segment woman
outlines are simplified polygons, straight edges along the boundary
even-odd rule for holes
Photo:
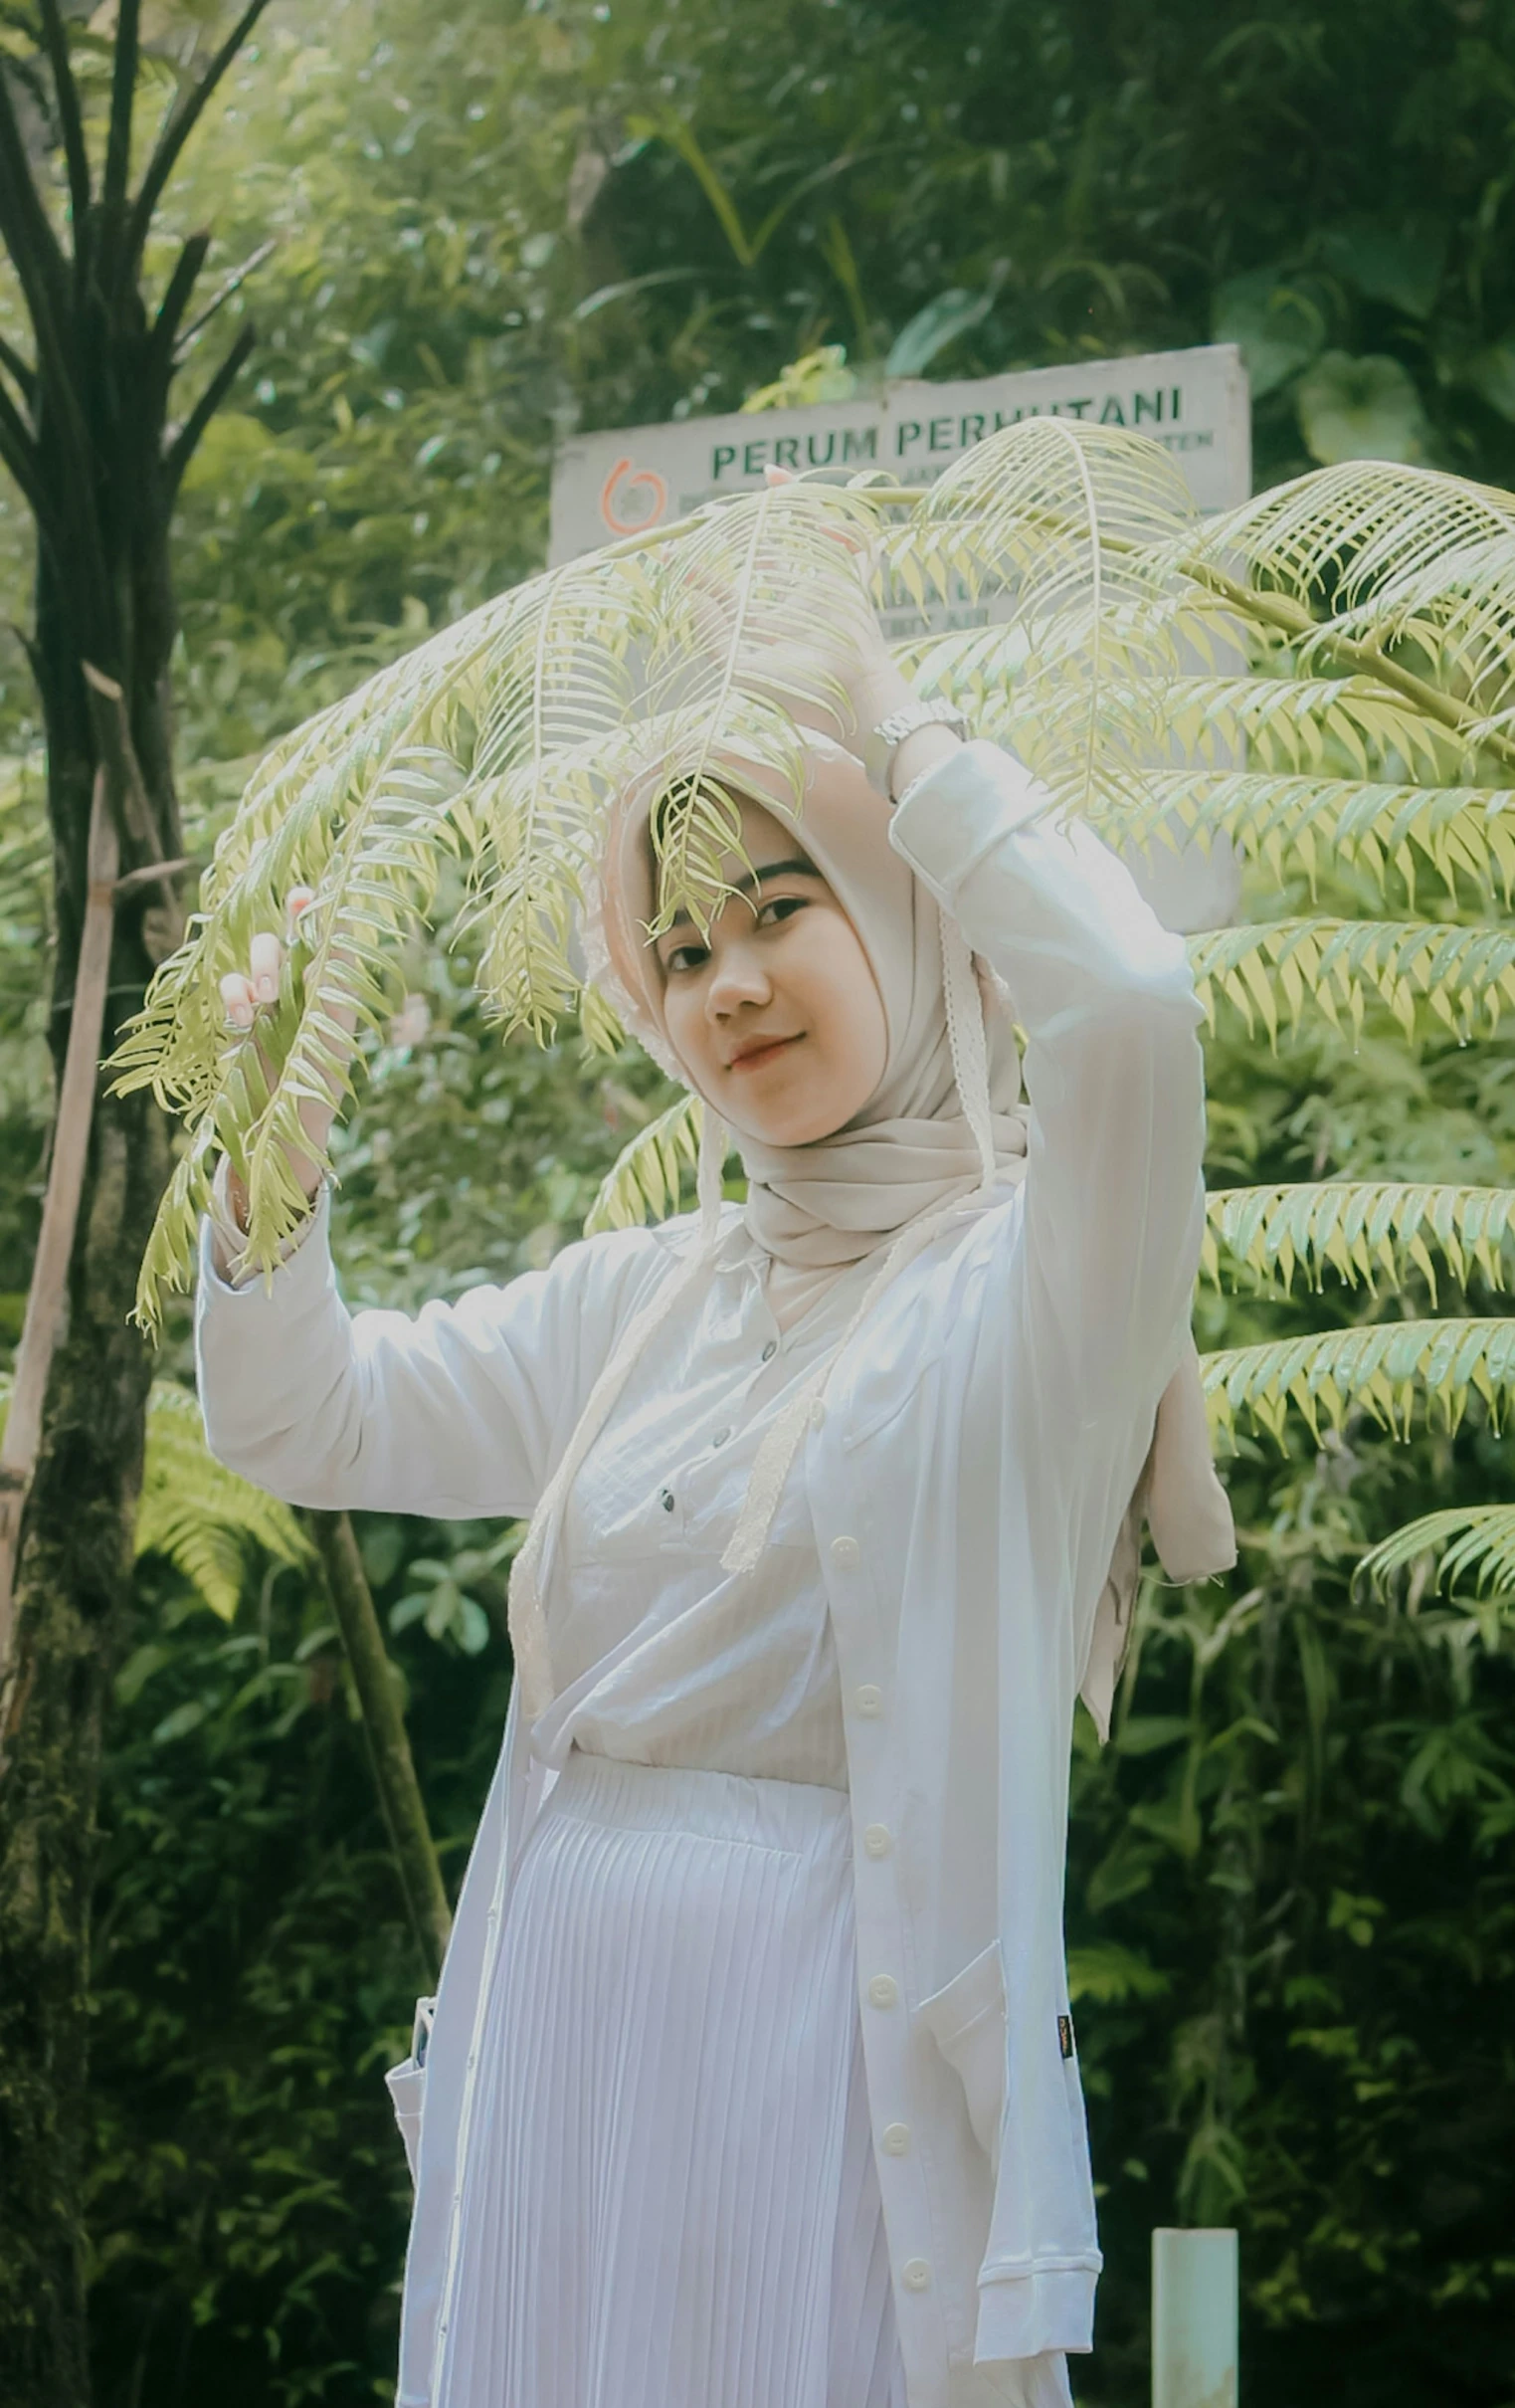
[[[1063,2353],[1089,2347],[1098,2250],[1061,1937],[1068,1746],[1080,1686],[1104,1727],[1145,1503],[1172,1570],[1191,1575],[1229,1561],[1229,1520],[1209,1467],[1187,1318],[1202,1230],[1203,1071],[1187,957],[1089,831],[1045,825],[1046,794],[1010,755],[929,721],[872,626],[833,664],[881,793],[843,744],[816,733],[798,823],[758,770],[718,764],[745,793],[730,897],[706,933],[679,919],[649,940],[673,802],[656,790],[623,797],[604,860],[596,973],[632,1027],[706,1104],[699,1215],[569,1246],[547,1270],[420,1313],[344,1312],[329,1272],[325,1196],[273,1284],[236,1280],[240,1198],[227,1178],[203,1248],[197,1343],[208,1436],[219,1458],[292,1502],[448,1515],[535,1514],[511,1587],[516,1686],[438,1999],[426,2070],[398,2393],[401,2408],[1048,2408],[1069,2400]],[[248,1026],[280,965],[265,941],[228,1008]],[[727,1126],[750,1178],[744,1208],[718,1202]],[[1026,1114],[1011,1011],[1030,1037]]]

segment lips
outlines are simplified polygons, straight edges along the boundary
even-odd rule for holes
[[[730,1072],[744,1072],[760,1068],[773,1061],[789,1047],[801,1040],[798,1034],[792,1037],[777,1039],[747,1048],[728,1062],[727,1067]]]

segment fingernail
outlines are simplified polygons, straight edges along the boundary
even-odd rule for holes
[[[281,938],[273,932],[261,931],[252,938],[249,950],[249,961],[252,986],[256,1000],[261,1003],[273,1003],[278,997],[284,947]]]
[[[289,890],[285,898],[285,920],[287,941],[292,942],[296,940],[300,919],[314,902],[314,892],[308,886],[298,885]]]
[[[255,1001],[251,982],[243,973],[229,972],[222,977],[219,983],[219,991],[225,1007],[228,1026],[241,1030],[251,1029],[255,1016]]]

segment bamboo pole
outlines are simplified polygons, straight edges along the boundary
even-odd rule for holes
[[[113,932],[118,837],[108,797],[106,770],[102,763],[95,777],[88,844],[88,888],[65,1064],[59,1093],[39,1242],[14,1368],[11,1400],[0,1457],[0,1686],[7,1680],[13,1651],[14,1584],[23,1515],[41,1441],[43,1409],[52,1364],[64,1323],[68,1281],[94,1113]]]
[[[373,1772],[412,1930],[430,1978],[438,1974],[451,1930],[451,1915],[404,1723],[394,1674],[348,1513],[314,1510],[307,1515],[356,1687]]]

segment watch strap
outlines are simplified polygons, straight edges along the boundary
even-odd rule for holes
[[[963,713],[945,700],[922,700],[903,706],[877,723],[865,738],[862,755],[863,768],[871,787],[892,805],[895,800],[890,782],[894,754],[906,737],[930,725],[944,725],[966,740],[968,729]]]

